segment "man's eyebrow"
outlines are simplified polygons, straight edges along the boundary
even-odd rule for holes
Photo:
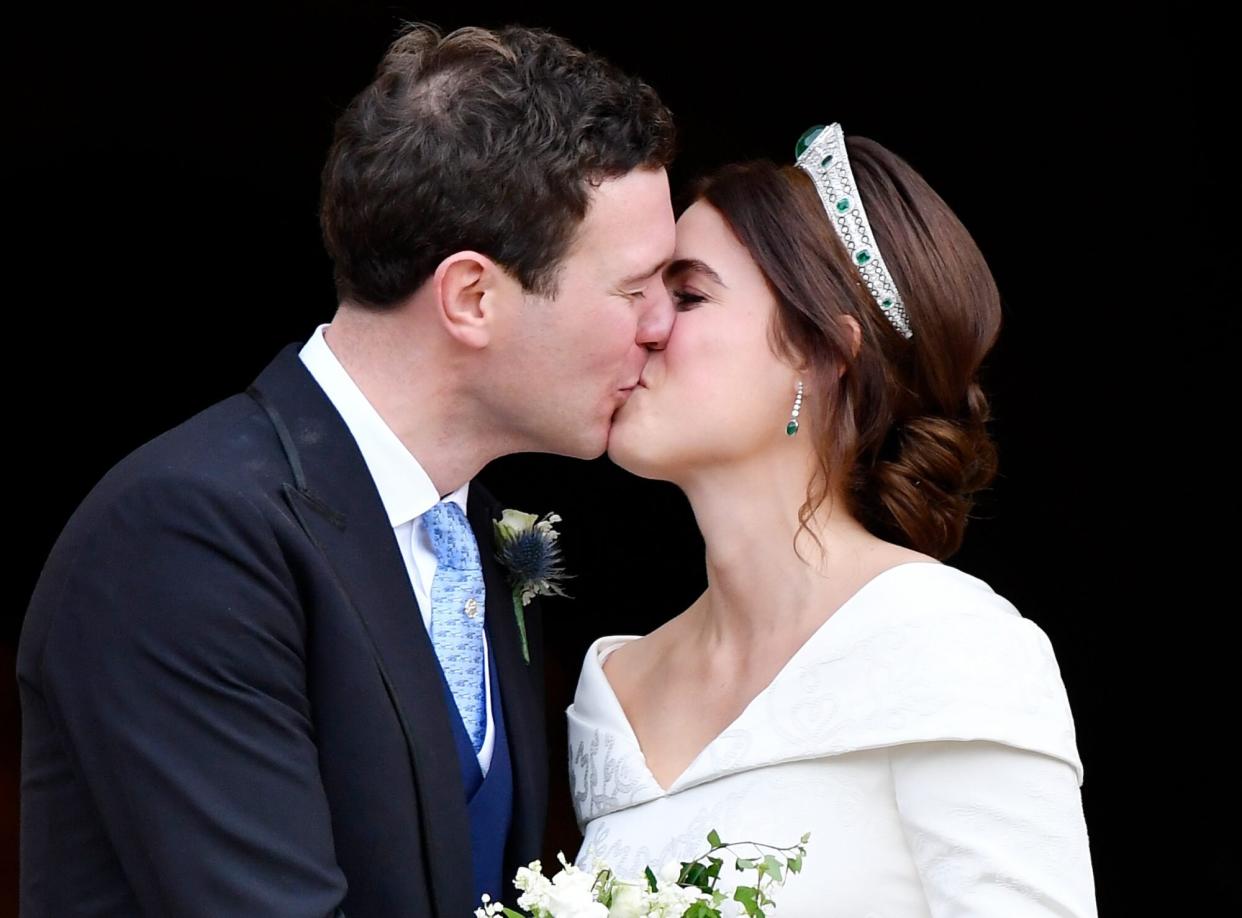
[[[689,258],[691,259],[679,259],[670,263],[665,272],[665,277],[675,276],[693,271],[702,274],[718,285],[727,289],[727,285],[723,281],[718,273],[706,263],[699,259]]]
[[[666,259],[644,273],[639,273],[626,278],[621,281],[619,286],[627,287],[640,281],[646,280],[667,270],[670,262]]]

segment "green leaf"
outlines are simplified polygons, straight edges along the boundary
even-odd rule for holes
[[[801,872],[803,861],[803,856],[799,854],[788,859],[786,867],[789,873],[797,874]]]
[[[690,906],[683,914],[681,918],[721,918],[720,912],[703,901],[699,901]]]
[[[759,906],[757,901],[757,889],[740,886],[735,889],[734,896],[734,900],[740,903],[745,908],[747,915],[753,918],[759,910]]]
[[[708,859],[711,867],[708,867],[706,872],[708,877],[713,880],[717,879],[723,864],[723,860],[718,857],[711,857]]]
[[[801,837],[800,844],[805,845],[808,843],[812,835],[808,832]]]
[[[649,889],[653,893],[658,892],[658,886],[656,877],[649,865],[645,870],[644,873],[648,883]]]
[[[682,870],[679,880],[679,885],[696,887],[704,891],[709,891],[709,875],[707,869],[703,864],[695,862],[682,863]]]
[[[764,859],[764,871],[778,884],[782,883],[783,870],[781,861],[773,855],[767,855]]]
[[[742,858],[736,858],[736,870],[741,871],[758,868],[760,862],[756,859]]]
[[[527,918],[521,913],[506,907],[503,910],[503,914],[508,918]]]
[[[719,836],[716,830],[712,829],[708,834],[707,839],[710,845],[714,848],[718,848],[725,847]]]

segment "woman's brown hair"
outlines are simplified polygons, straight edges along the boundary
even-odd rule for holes
[[[799,515],[803,528],[824,502],[840,494],[851,513],[878,536],[944,560],[959,549],[976,493],[990,484],[996,473],[996,449],[986,429],[990,405],[977,380],[982,361],[996,340],[1001,321],[999,293],[975,241],[937,193],[902,159],[869,138],[847,137],[846,144],[852,170],[879,249],[904,302],[914,336],[907,340],[890,324],[870,294],[833,227],[810,177],[799,168],[762,161],[727,166],[693,186],[688,201],[703,200],[720,212],[765,275],[778,305],[771,332],[774,350],[804,368],[804,419],[812,415],[818,465]],[[861,328],[861,345],[854,355],[854,336],[845,316],[852,316]]]

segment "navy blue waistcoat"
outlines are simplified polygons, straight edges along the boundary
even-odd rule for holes
[[[482,893],[486,892],[494,899],[505,899],[511,891],[512,878],[503,877],[504,855],[512,819],[513,803],[513,775],[499,683],[494,658],[489,664],[494,728],[494,748],[488,774],[484,777],[471,741],[459,714],[447,681],[442,679],[468,803],[474,883],[474,904],[478,905]]]

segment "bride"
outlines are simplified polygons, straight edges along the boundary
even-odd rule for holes
[[[943,201],[905,162],[872,140],[844,137],[836,124],[803,135],[795,167],[755,163],[729,166],[698,184],[678,224],[675,260],[665,277],[680,311],[666,349],[652,353],[639,386],[615,419],[608,451],[614,461],[637,475],[674,482],[685,491],[705,539],[708,588],[689,608],[647,637],[604,636],[589,649],[568,720],[574,805],[585,836],[579,862],[601,857],[623,875],[704,854],[711,828],[730,839],[789,845],[811,832],[805,870],[774,893],[778,916],[862,917],[1096,915],[1093,877],[1080,793],[1083,776],[1071,712],[1052,647],[1043,631],[983,581],[943,562],[959,548],[975,492],[991,483],[996,461],[977,373],[1000,328],[999,294],[979,249]]]

